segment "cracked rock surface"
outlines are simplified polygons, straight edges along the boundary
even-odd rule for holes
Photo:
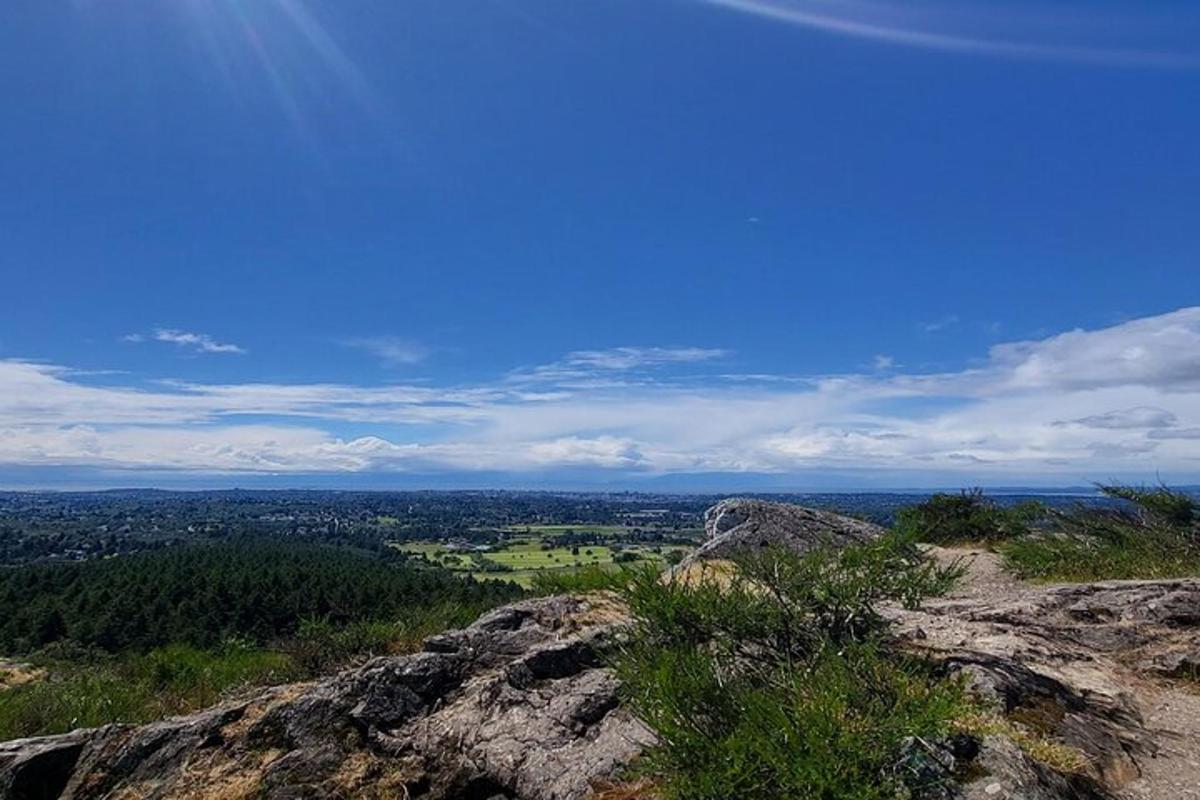
[[[610,777],[653,740],[647,729],[618,705],[615,678],[600,666],[600,655],[622,623],[608,600],[555,597],[521,602],[486,614],[470,627],[431,638],[423,652],[408,656],[385,657],[317,682],[278,687],[200,713],[142,726],[115,726],[0,744],[0,796],[17,800],[104,798],[393,798],[397,797],[562,800],[586,796],[594,780]]]

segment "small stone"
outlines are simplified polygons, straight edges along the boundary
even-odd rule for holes
[[[999,783],[993,783],[989,785],[984,789],[986,795],[992,796],[996,795],[1003,791],[1003,786]]]

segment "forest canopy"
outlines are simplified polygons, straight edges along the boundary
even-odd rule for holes
[[[248,539],[174,548],[102,560],[31,565],[0,570],[0,653],[27,653],[63,640],[112,652],[150,648],[180,642],[207,648],[236,637],[262,644],[294,635],[303,621],[317,619],[342,624],[360,620],[402,620],[405,615],[447,603],[484,607],[520,597],[522,589],[504,582],[480,582],[439,570],[388,559],[375,552],[317,544]]]

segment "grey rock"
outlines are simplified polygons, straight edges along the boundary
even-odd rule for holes
[[[1138,666],[1144,671],[1156,673],[1165,677],[1200,680],[1200,634],[1191,641],[1182,643],[1178,648],[1158,651],[1143,658]]]
[[[793,505],[748,498],[733,498],[719,502],[705,513],[705,529],[707,540],[685,563],[701,560],[727,559],[739,554],[754,553],[770,547],[784,548],[801,554],[821,545],[843,546],[877,537],[884,532],[880,526],[831,512]]]
[[[57,797],[70,779],[79,756],[89,737],[87,733],[81,732],[50,738],[16,740],[0,744],[0,796],[9,800],[49,800]]]
[[[968,784],[962,791],[962,800],[1111,800],[1111,795],[1101,786],[1086,776],[1059,772],[1033,759],[1010,740],[1000,736],[987,736],[982,743],[979,755],[974,759],[973,768],[984,773],[983,777]]]
[[[618,704],[616,679],[600,663],[623,622],[606,601],[555,597],[521,602],[487,614],[468,628],[431,638],[424,653],[381,658],[317,682],[272,688],[200,713],[138,727],[115,726],[0,744],[0,798],[19,800],[137,797],[146,799],[228,797],[307,798],[520,798],[524,800],[574,800],[590,793],[593,781],[611,777],[654,740],[647,728]]]

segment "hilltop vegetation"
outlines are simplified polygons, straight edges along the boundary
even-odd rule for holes
[[[1105,484],[1097,488],[1107,502],[1078,503],[1068,508],[1055,508],[1036,502],[1025,502],[1004,508],[978,490],[965,491],[957,495],[937,494],[898,513],[895,530],[938,545],[983,544],[1003,554],[1006,566],[1020,577],[1048,581],[1088,581],[1112,579],[1167,578],[1200,575],[1200,504],[1194,496],[1163,486],[1148,488]]]
[[[1053,511],[1047,513],[1048,534],[1014,539],[1000,547],[1008,566],[1021,577],[1040,580],[1081,581],[1116,579],[1185,577],[1200,575],[1200,503],[1193,497],[1165,487],[1145,488],[1122,486],[1104,486],[1104,494],[1122,503],[1111,507],[1080,508],[1068,513]]]
[[[636,571],[619,590],[635,618],[634,630],[615,661],[630,706],[657,732],[661,745],[647,754],[642,770],[657,796],[687,800],[735,797],[747,800],[843,798],[889,800],[928,787],[929,778],[901,768],[911,741],[945,739],[972,710],[960,684],[937,676],[928,664],[891,650],[885,638],[889,627],[877,607],[888,600],[912,607],[926,597],[947,591],[957,577],[956,569],[932,566],[909,538],[890,534],[876,541],[835,551],[824,547],[801,557],[779,549],[738,561],[736,572],[664,581],[651,570]]]
[[[1074,664],[1087,691],[1125,691],[1115,667],[1069,636],[1045,636],[1084,624],[1069,613],[1075,598],[1090,597],[1114,611],[1088,623],[1126,625],[1125,608],[1145,609],[1141,638],[1120,640],[1141,659],[1135,668],[1160,680],[1187,680],[1195,664],[1181,648],[1188,605],[1158,602],[1190,589],[1172,584],[1038,589],[1003,574],[995,555],[972,558],[973,579],[948,601],[931,599],[951,588],[967,567],[921,544],[984,546],[1038,578],[1085,572],[1101,576],[1196,572],[1197,502],[1172,490],[1105,487],[1105,502],[1067,509],[992,500],[979,491],[930,497],[899,513],[891,532],[872,525],[849,544],[832,536],[844,521],[811,514],[785,514],[758,500],[730,500],[707,518],[712,534],[747,545],[663,576],[661,562],[600,563],[599,550],[642,548],[678,535],[639,521],[637,526],[533,523],[486,531],[495,543],[482,548],[463,539],[354,547],[319,544],[302,537],[235,538],[112,558],[27,565],[0,572],[0,644],[31,662],[21,684],[0,692],[0,738],[11,738],[183,713],[233,698],[224,708],[267,723],[233,727],[206,713],[108,738],[103,729],[86,735],[119,755],[87,766],[131,787],[148,776],[122,772],[150,751],[168,754],[147,780],[182,787],[195,780],[190,763],[224,763],[204,780],[237,777],[259,787],[337,783],[345,796],[363,796],[395,781],[437,798],[488,792],[543,797],[590,796],[596,778],[617,780],[598,795],[605,798],[862,800],[941,799],[987,773],[1076,791],[1053,796],[1092,798],[1111,764],[1115,774],[1135,763],[1121,743],[1146,734],[1139,720],[1107,717],[1110,706],[1055,678],[1062,663]],[[443,634],[416,656],[366,661],[368,656],[407,654],[428,634],[465,626],[487,608],[528,594],[510,582],[473,580],[482,563],[521,564],[537,560],[530,579],[535,594],[555,595],[497,610],[466,630]],[[420,757],[423,772],[414,773],[355,733],[365,726],[388,730]],[[1017,597],[1039,621],[997,621],[987,612]],[[322,677],[279,694],[252,687]],[[554,568],[576,548],[582,568]],[[1006,635],[1040,646],[1011,649]],[[1083,721],[1059,724],[1063,707]],[[289,759],[259,758],[282,747]],[[772,536],[773,525],[795,536]]]
[[[936,493],[927,500],[901,509],[897,514],[895,528],[902,533],[916,537],[925,542],[942,545],[997,542],[1027,535],[1047,512],[1047,507],[1036,500],[1028,500],[1006,507],[989,498],[978,488],[955,494]]]

